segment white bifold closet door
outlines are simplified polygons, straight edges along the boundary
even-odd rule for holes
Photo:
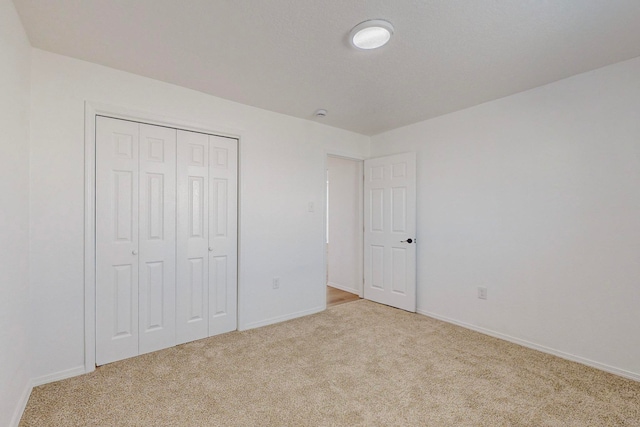
[[[178,130],[178,229],[177,254],[178,262],[177,315],[177,342],[182,343],[235,330],[237,325],[237,140],[228,138],[187,131]]]
[[[96,121],[96,363],[100,365],[236,329],[237,272],[237,140],[198,133],[97,116]]]
[[[96,121],[96,306],[96,338],[97,364],[102,364],[175,345],[175,286],[176,146],[176,130],[121,120],[99,117]]]

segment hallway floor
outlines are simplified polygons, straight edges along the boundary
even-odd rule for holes
[[[358,295],[351,293],[329,286],[327,286],[327,307],[330,307],[348,302],[355,301],[360,299]]]

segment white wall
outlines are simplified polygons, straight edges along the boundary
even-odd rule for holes
[[[32,57],[31,174],[31,254],[32,318],[34,329],[34,373],[37,383],[80,372],[84,363],[83,221],[84,100],[141,111],[240,135],[240,274],[239,278],[240,328],[249,328],[323,309],[325,302],[324,241],[324,206],[325,183],[324,162],[325,150],[338,150],[358,156],[368,155],[369,138],[323,125],[246,106],[153,80],[34,49]],[[280,276],[280,289],[272,290],[272,279]],[[309,201],[317,207],[313,213],[308,212]]]
[[[362,162],[338,157],[328,156],[327,161],[327,166],[329,181],[329,211],[328,215],[329,233],[329,240],[327,261],[329,285],[351,293],[360,294],[362,286],[362,268],[363,264],[362,255],[363,238],[362,233],[362,210],[363,187]]]
[[[28,238],[29,120],[29,102],[30,46],[12,1],[2,0],[0,4],[0,130],[0,232],[0,426],[16,425],[30,391],[30,378],[28,333],[27,328],[28,310]]]
[[[486,104],[372,137],[372,157],[414,150],[418,155],[418,311],[520,340],[640,380],[640,166],[640,57]],[[476,286],[488,287],[488,300],[478,300]]]

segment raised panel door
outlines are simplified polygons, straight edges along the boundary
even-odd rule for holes
[[[139,337],[139,353],[141,354],[173,346],[176,342],[176,221],[176,129],[144,124],[140,124],[139,138],[140,152],[139,157],[140,171],[139,206]]]
[[[238,140],[98,116],[96,123],[96,359],[99,365],[237,329],[237,194]]]
[[[416,244],[415,240],[416,226],[415,213],[416,205],[416,162],[415,153],[406,153],[380,158],[365,160],[365,231],[364,235],[365,257],[365,283],[364,298],[377,302],[414,312],[416,308]]]
[[[99,365],[138,355],[138,219],[139,215],[138,171],[139,128],[137,123],[97,116],[96,121],[96,317],[96,363]]]
[[[208,217],[209,207],[209,136],[200,133],[178,130],[177,135],[177,175],[178,188],[177,257],[177,288],[176,292],[177,304],[177,342],[182,343],[208,337],[209,295],[209,221]]]
[[[209,257],[209,335],[211,336],[237,329],[237,172],[238,141],[235,139],[209,135],[209,245],[211,249]]]

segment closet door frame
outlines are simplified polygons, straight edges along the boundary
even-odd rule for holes
[[[85,374],[94,371],[96,367],[96,224],[96,117],[101,116],[191,131],[232,138],[238,140],[238,218],[237,240],[238,244],[237,295],[237,325],[241,324],[241,315],[242,311],[240,285],[241,281],[240,272],[240,213],[241,209],[240,202],[241,158],[240,153],[242,137],[239,130],[224,127],[212,128],[208,125],[171,118],[161,115],[133,110],[122,107],[108,105],[100,103],[85,101],[85,133],[84,137],[85,161],[84,194],[85,201],[84,224],[84,334],[85,340],[84,351],[84,368]]]

